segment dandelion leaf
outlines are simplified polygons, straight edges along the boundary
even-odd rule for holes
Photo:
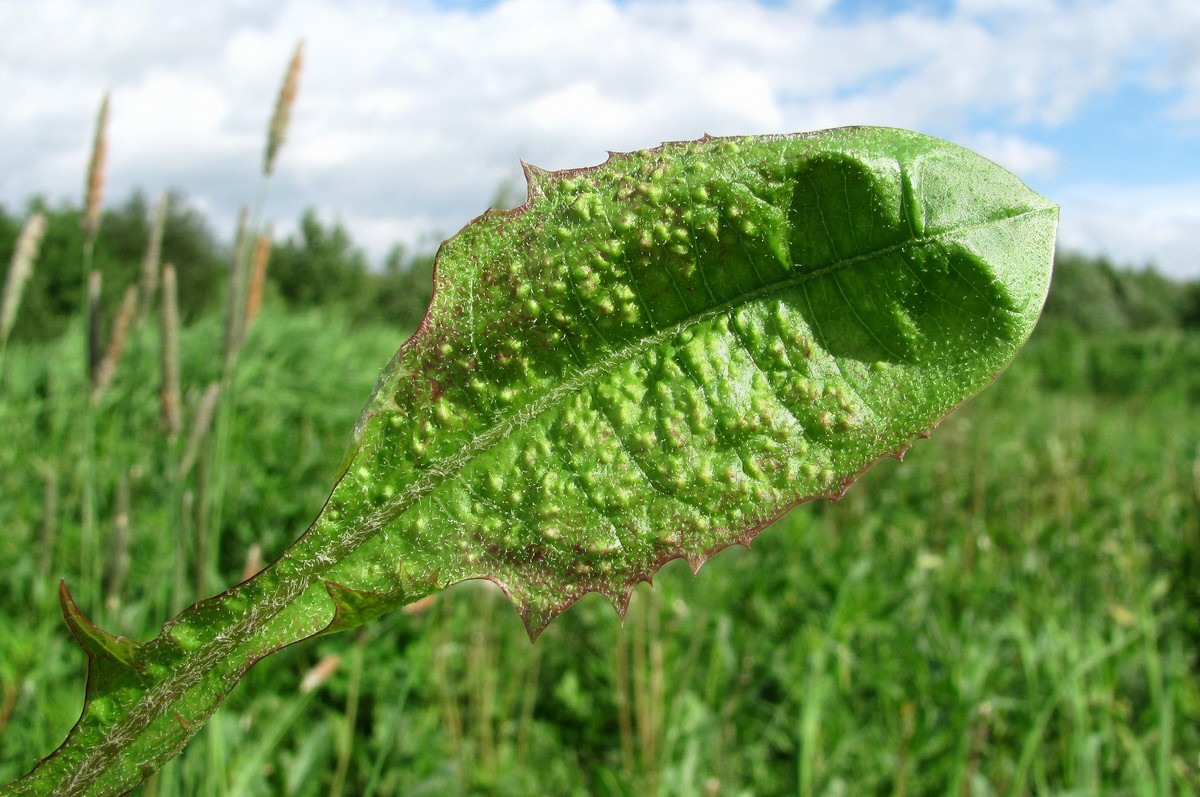
[[[405,575],[448,584],[470,578],[493,579],[510,595],[533,635],[586,591],[601,592],[622,608],[632,587],[671,559],[683,557],[695,567],[729,544],[744,543],[800,501],[839,497],[857,475],[883,456],[898,454],[996,376],[1027,338],[1040,312],[1051,268],[1057,208],[991,162],[946,142],[894,129],[845,129],[805,135],[672,143],[648,152],[615,154],[597,168],[550,173],[527,166],[530,197],[520,209],[487,213],[444,244],[438,258],[435,294],[425,321],[388,366],[358,426],[360,448],[316,529],[356,540],[332,572],[343,586],[387,593],[401,586],[393,566],[403,561]]]
[[[91,661],[85,713],[62,747],[1,794],[121,794],[175,754],[253,662],[293,641],[353,626],[464,579],[491,579],[511,597],[532,636],[587,591],[602,593],[622,612],[632,588],[670,560],[684,557],[695,569],[718,550],[750,539],[796,504],[819,497],[837,499],[860,473],[885,456],[898,455],[1002,371],[1030,334],[1048,289],[1058,209],[997,165],[952,144],[898,129],[853,128],[787,136],[705,139],[612,156],[595,168],[553,172],[527,167],[529,199],[517,210],[488,212],[443,244],[436,261],[435,293],[423,324],[390,361],[358,423],[345,470],[319,517],[298,541],[259,576],[185,610],[142,646],[92,627],[64,591],[67,621]]]

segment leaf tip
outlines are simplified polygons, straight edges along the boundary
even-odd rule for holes
[[[705,553],[702,552],[698,553],[688,553],[683,557],[687,563],[691,570],[693,575],[698,574],[700,570],[709,557]]]
[[[623,621],[627,613],[630,604],[633,588],[629,587],[621,591],[610,593],[605,593],[605,597],[609,600],[620,620]],[[648,578],[647,583],[651,583]]]
[[[527,202],[546,193],[546,189],[550,183],[553,173],[522,160],[521,167],[527,183]]]
[[[514,603],[531,642],[535,642],[556,614],[545,609],[538,610],[529,604],[518,604]]]
[[[60,580],[59,591],[59,599],[65,622],[80,647],[92,661],[111,658],[129,666],[133,666],[137,648],[141,644],[133,640],[112,634],[102,629],[90,621],[78,606],[66,585],[65,580]]]
[[[396,589],[386,592],[355,589],[327,579],[323,580],[323,584],[334,605],[334,614],[328,624],[319,633],[323,635],[360,626],[393,610],[412,604],[433,594],[442,588],[435,575],[426,581],[403,581]]]
[[[60,579],[58,591],[60,606],[68,626],[74,634],[76,628],[81,625],[88,622],[71,595],[64,579]]]
[[[72,596],[66,584],[65,579],[61,579],[59,587],[59,600],[64,619],[69,629],[84,650],[90,653],[86,641],[96,633],[104,633],[86,617]]]

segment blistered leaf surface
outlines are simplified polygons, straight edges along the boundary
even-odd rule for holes
[[[320,517],[299,541],[258,577],[184,611],[145,645],[112,636],[89,624],[64,589],[63,612],[89,658],[88,704],[66,743],[31,774],[0,794],[116,794],[130,788],[178,751],[252,663],[296,639],[351,627],[463,579],[491,578],[511,596],[532,635],[588,590],[605,594],[623,611],[632,587],[670,559],[684,557],[695,567],[729,544],[746,542],[793,505],[817,497],[838,498],[856,476],[883,456],[900,453],[1002,370],[1032,331],[1048,286],[1058,209],[994,164],[951,144],[904,131],[862,128],[791,136],[703,140],[613,156],[600,167],[552,174],[528,167],[529,199],[521,209],[486,214],[443,245],[437,259],[435,295],[423,325],[389,363],[358,425],[346,469]]]
[[[633,586],[670,558],[686,557],[695,567],[716,549],[747,540],[794,504],[817,496],[835,497],[872,461],[902,450],[1002,369],[1033,328],[1047,286],[1057,209],[998,167],[954,145],[899,130],[854,129],[804,136],[668,144],[655,151],[614,156],[599,168],[552,174],[529,168],[530,198],[521,210],[486,214],[444,245],[439,257],[436,293],[426,321],[389,367],[360,425],[362,447],[313,534],[379,526],[327,576],[354,589],[390,594],[414,576],[446,584],[468,578],[492,578],[509,592],[533,633],[583,593],[598,590],[623,607]]]

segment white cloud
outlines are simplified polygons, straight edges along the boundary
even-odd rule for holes
[[[1192,183],[1140,187],[1134,190],[1124,186],[1098,185],[1079,186],[1061,196],[1062,212],[1059,242],[1061,247],[1097,255],[1106,255],[1116,263],[1129,266],[1155,265],[1160,271],[1178,276],[1200,277],[1200,251],[1195,243],[1200,239],[1200,180]]]
[[[988,131],[970,135],[957,142],[974,150],[1014,173],[1022,176],[1027,179],[1036,178],[1048,178],[1057,176],[1062,159],[1061,153],[1055,149],[1014,136],[1003,135]]]
[[[1171,97],[1177,118],[1200,121],[1200,5],[1193,0],[1110,0],[1088,4],[1025,0],[961,0],[949,15],[902,13],[838,22],[828,0],[774,7],[722,0],[648,2],[506,0],[483,12],[440,11],[430,2],[291,0],[279,3],[162,4],[138,0],[48,0],[0,5],[0,89],[7,102],[0,124],[0,200],[12,207],[34,192],[75,199],[81,189],[93,114],[106,86],[114,91],[109,197],[121,197],[131,186],[181,188],[230,227],[238,205],[253,197],[273,97],[293,43],[304,37],[307,58],[289,140],[278,162],[268,210],[284,230],[307,204],[342,218],[378,257],[398,234],[412,244],[421,229],[451,233],[489,204],[500,182],[516,174],[519,157],[549,169],[600,163],[608,149],[627,150],[700,135],[773,132],[863,123],[911,127],[955,138],[1028,178],[1097,179],[1069,171],[1059,148],[1033,143],[1024,130],[1048,131],[1074,117],[1095,97],[1123,86],[1145,87]],[[1145,233],[1136,259],[1182,264],[1174,234]],[[1173,215],[1157,204],[1183,230],[1192,217],[1181,209]],[[1103,235],[1102,223],[1077,233]]]

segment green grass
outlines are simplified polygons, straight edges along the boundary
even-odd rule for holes
[[[469,583],[439,596],[421,613],[397,613],[361,631],[287,649],[259,664],[187,750],[140,791],[156,795],[530,795],[835,795],[1200,794],[1200,431],[1200,339],[1168,334],[1085,337],[1063,329],[1043,329],[1004,377],[898,462],[879,464],[838,504],[803,505],[745,549],[725,551],[694,577],[681,562],[666,567],[653,589],[639,589],[623,629],[606,602],[593,596],[560,617],[532,647],[516,615],[492,587]],[[116,633],[146,640],[171,613],[177,551],[193,546],[176,503],[196,482],[177,487],[163,474],[179,457],[157,428],[157,344],[147,328],[134,337],[116,383],[97,410],[97,493],[105,573],[121,552],[111,536],[119,481],[130,484],[129,573],[117,587],[84,589],[91,562],[79,561],[81,476],[79,422],[84,383],[78,332],[50,345],[10,347],[0,420],[0,782],[16,777],[63,739],[82,703],[82,660],[57,612],[55,589],[63,576],[88,615]],[[407,333],[316,314],[290,315],[268,311],[248,341],[234,387],[218,563],[223,583],[238,581],[252,543],[274,557],[314,518],[334,478],[351,427],[379,369]],[[183,368],[191,407],[219,369],[219,327],[209,320],[184,333]],[[327,656],[341,657],[338,671],[312,692],[299,691],[304,674]]]

